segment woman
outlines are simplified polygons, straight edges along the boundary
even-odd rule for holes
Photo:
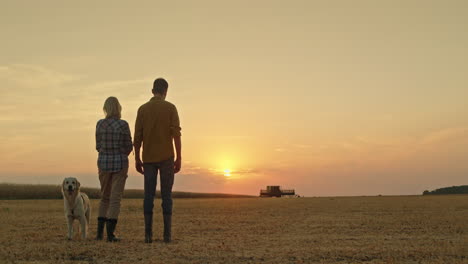
[[[105,102],[103,108],[105,115],[105,119],[98,120],[96,128],[96,150],[99,152],[97,165],[99,170],[99,177],[101,188],[101,198],[98,217],[97,240],[102,240],[105,225],[107,222],[107,241],[114,242],[121,240],[114,235],[120,208],[120,204],[126,182],[129,164],[128,157],[132,150],[132,142],[131,135],[128,123],[121,119],[121,106],[117,98],[113,97],[108,97]]]

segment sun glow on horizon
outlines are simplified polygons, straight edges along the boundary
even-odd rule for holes
[[[224,169],[224,176],[226,177],[230,177],[231,175],[231,170],[229,169]]]

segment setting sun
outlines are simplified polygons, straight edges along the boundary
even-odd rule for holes
[[[226,177],[230,177],[231,175],[231,170],[229,169],[224,169],[224,176]]]

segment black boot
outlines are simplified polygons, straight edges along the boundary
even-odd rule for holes
[[[97,218],[98,222],[97,229],[97,233],[96,240],[101,240],[103,239],[103,235],[105,224],[107,220],[107,218],[103,217],[99,217]]]
[[[144,214],[145,224],[145,243],[152,243],[152,230],[153,218],[153,214]]]
[[[117,223],[117,219],[108,219],[107,222],[107,241],[110,242],[117,242],[121,240],[115,236],[114,233],[116,226]]]
[[[171,241],[171,222],[172,215],[163,215],[164,225],[164,242],[166,243],[170,243]]]

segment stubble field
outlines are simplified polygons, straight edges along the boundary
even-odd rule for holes
[[[173,244],[161,243],[162,217],[158,199],[155,205],[155,236],[160,239],[152,244],[145,244],[142,208],[142,200],[124,200],[116,234],[123,239],[120,243],[94,242],[98,201],[93,199],[89,240],[83,242],[77,234],[73,241],[66,241],[66,226],[62,200],[22,200],[0,201],[0,263],[203,263],[451,263],[468,263],[468,196],[454,196],[351,197],[329,198],[290,198],[192,199],[174,199]]]

